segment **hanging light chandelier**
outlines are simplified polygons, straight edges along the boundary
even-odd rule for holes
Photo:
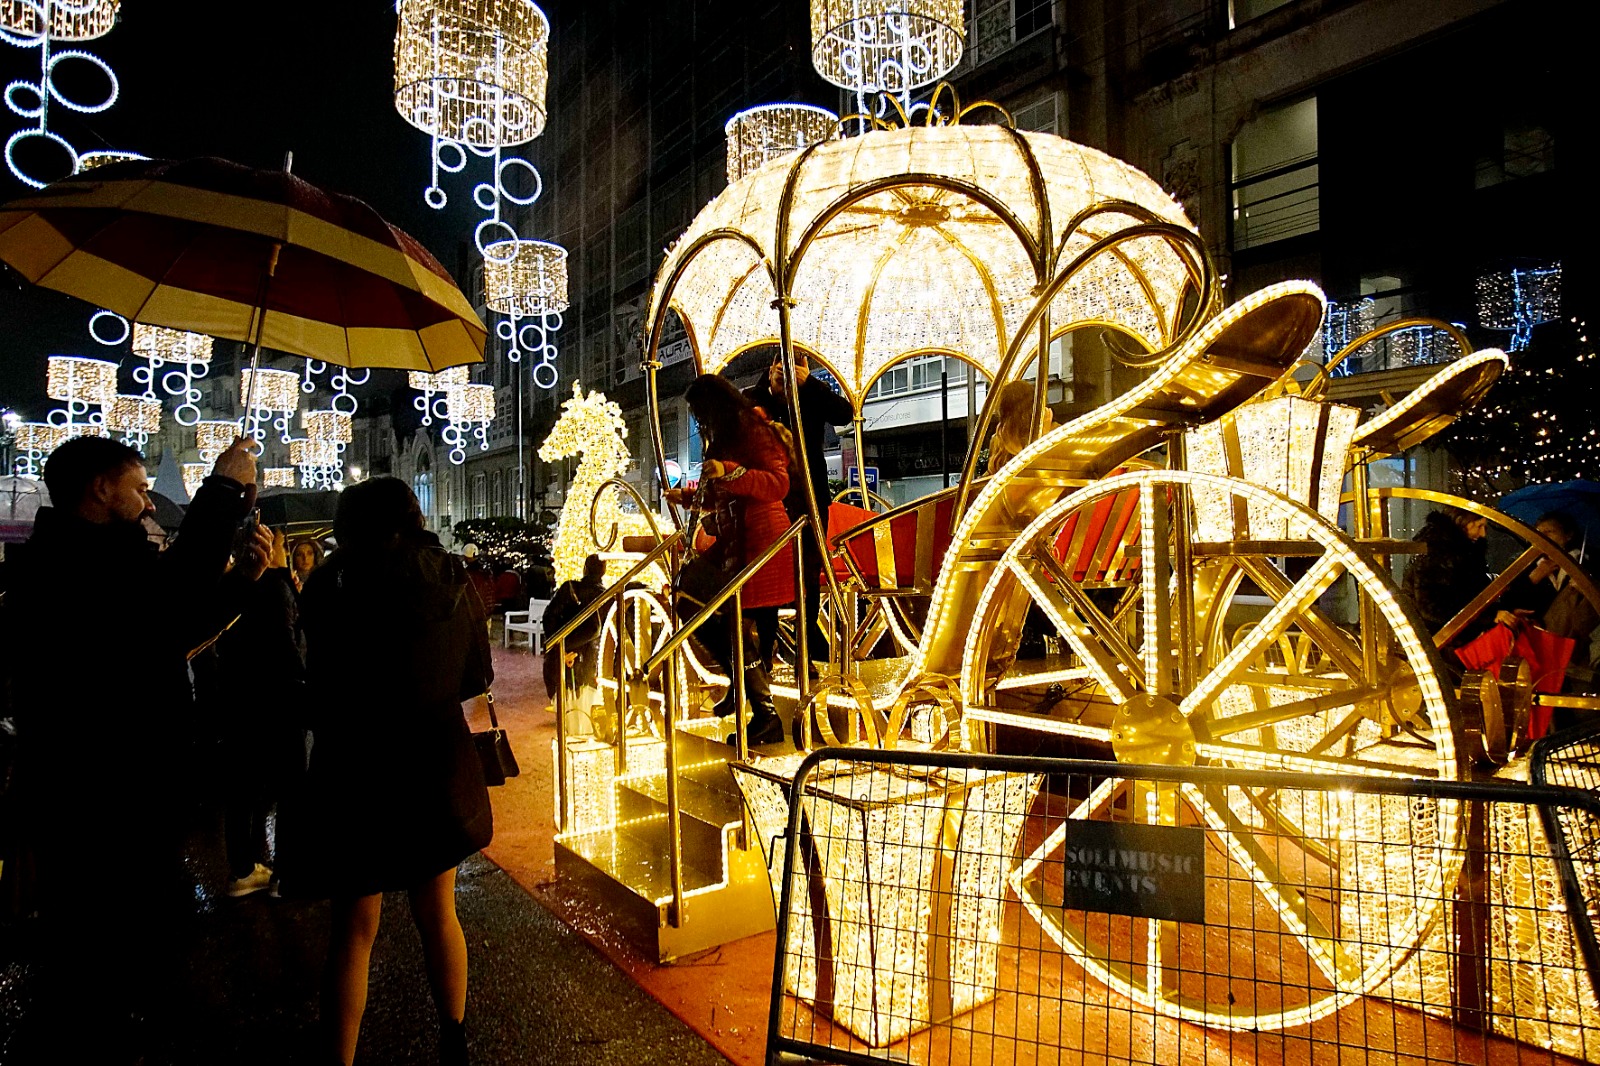
[[[543,12],[529,0],[404,0],[398,5],[399,25],[394,48],[396,108],[408,123],[437,138],[477,147],[510,147],[536,138],[545,126],[549,24]]]
[[[214,342],[210,336],[139,323],[134,323],[131,332],[133,353],[143,359],[168,363],[209,363],[212,357]]]
[[[31,39],[47,36],[54,41],[87,41],[106,35],[113,27],[121,0],[0,0],[0,31],[20,38]]]
[[[150,436],[160,431],[163,408],[160,399],[142,395],[117,395],[104,411],[106,428],[120,433],[123,442],[135,447],[142,452]]]
[[[47,360],[46,394],[53,399],[105,406],[113,401],[117,393],[117,365],[111,362],[75,356],[50,356]]]
[[[338,410],[306,411],[302,416],[302,420],[307,439],[315,441],[331,441],[342,445],[350,443],[353,438],[353,420],[349,414]]]
[[[770,161],[830,138],[838,131],[838,117],[826,109],[805,104],[780,103],[757,106],[740,112],[729,119],[725,126],[727,152],[726,169],[729,184],[733,184]]]
[[[1480,276],[1475,285],[1479,323],[1483,328],[1508,331],[1513,334],[1506,350],[1513,352],[1524,350],[1531,341],[1533,328],[1555,320],[1560,316],[1562,264],[1558,261],[1526,268],[1516,268]]]
[[[262,487],[267,488],[293,488],[296,482],[297,468],[290,465],[290,467],[268,467],[263,469],[261,473]]]
[[[422,414],[421,423],[424,427],[431,425],[435,419],[447,421],[446,402],[450,390],[465,384],[469,381],[469,370],[465,365],[434,373],[408,371],[408,385],[422,394],[414,400],[416,409]]]
[[[233,421],[204,420],[195,423],[196,445],[201,459],[207,463],[213,462],[236,440],[241,436],[241,424]]]
[[[960,63],[965,41],[965,0],[811,0],[812,61],[819,75],[830,83],[859,94],[880,92],[901,95],[936,82]]]
[[[461,465],[465,461],[469,435],[476,438],[480,450],[488,450],[487,429],[495,415],[495,394],[493,386],[482,384],[466,384],[451,389],[446,395],[446,408],[447,424],[441,432],[441,438],[450,448],[449,458],[454,465]]]
[[[36,478],[41,475],[44,461],[48,455],[66,439],[64,427],[45,422],[25,422],[19,424],[14,431],[14,445],[19,455],[13,472]]]
[[[186,494],[192,499],[211,470],[211,463],[205,462],[181,464],[181,475]]]
[[[272,415],[271,424],[279,433],[280,439],[286,443],[290,440],[290,417],[298,411],[301,391],[301,376],[296,372],[266,368],[241,370],[239,396],[241,406],[245,408],[245,435],[255,441],[258,449],[265,445],[267,416]]]
[[[557,354],[553,334],[561,328],[561,314],[569,307],[567,249],[551,242],[520,239],[492,243],[485,252],[485,303],[491,311],[507,317],[497,324],[497,335],[507,343],[506,354],[511,363],[519,363],[525,353],[531,355],[531,377],[536,387],[552,389],[558,381]]]

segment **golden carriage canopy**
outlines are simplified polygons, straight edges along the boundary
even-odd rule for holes
[[[1196,234],[1181,206],[1144,173],[1110,156],[1055,136],[990,125],[902,127],[834,141],[774,161],[727,188],[704,209],[670,251],[653,286],[649,311],[653,343],[658,343],[668,307],[678,312],[703,371],[718,372],[746,349],[779,341],[778,298],[790,299],[793,342],[829,367],[857,406],[882,370],[913,353],[943,353],[962,358],[994,379],[1014,344],[1020,354],[1038,350],[1030,311],[1047,298],[1053,332],[1090,323],[1111,326],[1151,352],[1171,344],[1188,298],[1200,285],[1196,253],[1157,228]],[[1085,250],[1121,231],[1124,238],[1094,251],[1063,285],[1060,281]]]

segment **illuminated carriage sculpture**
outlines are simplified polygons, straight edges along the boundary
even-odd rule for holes
[[[1328,369],[1300,361],[1323,321],[1323,295],[1309,283],[1274,284],[1228,307],[1199,237],[1178,204],[1139,170],[1052,135],[943,120],[825,142],[769,163],[731,185],[704,210],[668,254],[651,295],[646,364],[654,404],[661,338],[676,315],[702,371],[718,371],[758,346],[805,352],[839,382],[859,413],[869,389],[887,367],[914,354],[959,358],[988,379],[991,399],[1010,381],[1033,380],[1037,411],[1045,409],[1051,343],[1099,369],[1104,388],[988,478],[976,468],[995,405],[978,417],[959,486],[866,521],[839,540],[832,574],[833,665],[814,688],[802,674],[788,687],[806,745],[840,736],[896,744],[906,719],[932,707],[936,744],[984,748],[1000,725],[1062,736],[1121,761],[1452,779],[1516,748],[1528,693],[1473,679],[1472,700],[1460,701],[1434,649],[1494,598],[1482,597],[1440,634],[1428,633],[1402,603],[1389,567],[1415,547],[1389,537],[1385,501],[1408,492],[1368,490],[1366,464],[1422,442],[1480,399],[1507,364],[1497,350],[1463,354],[1378,417],[1324,400]],[[610,725],[584,737],[561,730],[558,868],[602,884],[666,959],[770,923],[767,864],[758,849],[782,829],[781,760],[747,760],[733,790],[722,721],[703,716],[729,680],[699,660],[659,591],[634,588],[607,606],[599,662]],[[1342,810],[1298,811],[1308,841],[1338,817],[1365,823],[1374,840],[1404,821],[1406,844],[1368,846],[1366,881],[1330,922],[1289,886],[1250,835],[1264,820],[1293,833],[1295,821],[1268,796],[1242,811],[1195,790],[1168,789],[1147,804],[1151,821],[1198,824],[1243,868],[1322,980],[1295,1003],[1227,1004],[1161,974],[1206,973],[1209,962],[1154,931],[1148,971],[1136,982],[1041,897],[1036,873],[1060,838],[1047,839],[1005,876],[1034,919],[1095,978],[1158,1011],[1204,1024],[1266,1031],[1301,1025],[1395,982],[1428,982],[1407,960],[1439,930],[1462,865],[1462,805],[1355,797]],[[1499,589],[1547,553],[1600,605],[1600,593],[1549,541],[1491,511],[1488,516],[1527,545]],[[1024,619],[1032,607],[1052,622],[1061,650],[1043,662],[1017,658]],[[1070,816],[1097,818],[1129,788],[1109,781]],[[904,1036],[835,1016],[872,1044]],[[811,522],[823,529],[829,500],[812,499]],[[1414,491],[1408,495],[1484,512],[1468,502]],[[1029,796],[1012,796],[1012,835]]]

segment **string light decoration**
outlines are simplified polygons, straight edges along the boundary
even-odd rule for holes
[[[268,416],[272,414],[271,425],[278,430],[280,439],[286,444],[290,439],[290,417],[298,411],[301,391],[301,375],[291,371],[263,368],[254,370],[247,368],[240,372],[239,403],[245,408],[245,433],[260,448],[265,444]]]
[[[519,239],[494,243],[486,250],[484,275],[486,307],[505,318],[496,325],[497,334],[506,344],[506,356],[512,363],[520,363],[525,352],[532,357],[530,375],[535,387],[550,389],[558,383],[557,350],[552,337],[562,326],[562,313],[569,307],[567,249],[550,242]]]
[[[63,427],[44,422],[24,422],[18,424],[14,432],[14,445],[19,454],[15,472],[26,476],[37,477],[42,475],[44,459],[67,438]]]
[[[1573,316],[1545,326],[1528,348],[1519,353],[1485,401],[1458,419],[1435,440],[1452,456],[1451,490],[1486,503],[1525,485],[1600,477],[1600,431],[1594,425],[1592,396],[1600,389],[1600,359],[1585,320]]]
[[[104,412],[106,428],[120,433],[122,442],[143,451],[151,435],[159,433],[163,409],[161,401],[157,398],[140,395],[117,395]]]
[[[446,409],[448,396],[451,390],[467,383],[469,379],[469,370],[465,365],[434,373],[408,371],[408,385],[422,394],[414,399],[414,406],[422,414],[421,423],[424,427],[431,425],[435,419],[445,422],[448,418]]]
[[[241,423],[232,421],[203,420],[194,424],[197,450],[202,461],[206,463],[214,463],[226,449],[242,436]]]
[[[83,173],[110,164],[130,161],[149,160],[148,156],[136,152],[117,150],[98,150],[81,153],[78,160],[77,173]]]
[[[113,69],[102,58],[80,48],[52,48],[55,42],[83,42],[106,35],[114,25],[120,0],[0,0],[0,40],[19,48],[39,50],[39,76],[37,80],[16,80],[5,87],[5,104],[13,114],[32,123],[12,133],[5,145],[5,160],[14,178],[33,188],[42,189],[54,178],[78,172],[82,158],[72,144],[48,125],[48,114],[52,105],[82,114],[98,114],[114,106],[121,89]],[[85,101],[69,97],[58,80],[58,70],[76,67],[94,67],[109,83],[104,99]],[[28,171],[16,156],[19,145],[46,141],[65,155],[69,164],[55,175],[43,176]]]
[[[344,445],[332,440],[313,440],[297,438],[288,441],[290,461],[300,471],[302,487],[313,489],[335,489],[343,482],[342,454]]]
[[[349,444],[353,438],[353,419],[349,414],[337,410],[305,411],[302,416],[302,422],[308,439],[318,441],[330,441],[342,444]]]
[[[493,386],[484,384],[466,384],[454,387],[446,393],[445,402],[447,423],[439,436],[450,449],[449,456],[452,464],[461,465],[465,461],[469,438],[476,438],[480,450],[488,450],[487,430],[495,415],[495,394]]]
[[[111,362],[75,356],[50,356],[47,360],[46,394],[51,398],[66,401],[79,401],[87,404],[102,405],[111,403],[117,394],[117,365]]]
[[[965,0],[811,0],[812,64],[823,79],[855,94],[886,93],[905,96],[916,89],[936,82],[960,63],[965,43]]]
[[[838,131],[838,116],[823,108],[803,104],[779,103],[750,108],[733,116],[725,125],[727,155],[726,168],[729,185],[733,184],[772,160],[828,139]]]
[[[210,363],[213,354],[214,342],[210,336],[140,323],[134,323],[131,328],[132,352],[143,359],[165,363]]]
[[[262,484],[264,488],[294,488],[296,483],[297,467],[268,467],[263,469],[261,473]]]
[[[212,464],[207,462],[181,464],[181,475],[186,494],[192,500],[195,495],[210,472]]]
[[[1515,268],[1478,277],[1475,287],[1479,325],[1486,329],[1509,331],[1512,335],[1506,351],[1514,353],[1525,350],[1531,341],[1533,328],[1558,320],[1560,314],[1562,269],[1559,261],[1550,264],[1528,268]]]

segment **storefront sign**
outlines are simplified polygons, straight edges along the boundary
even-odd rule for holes
[[[1067,819],[1061,852],[1064,864],[1062,905],[1066,909],[1119,914],[1152,919],[1203,924],[1205,920],[1205,863],[1203,830],[1196,827],[1178,827]]]

